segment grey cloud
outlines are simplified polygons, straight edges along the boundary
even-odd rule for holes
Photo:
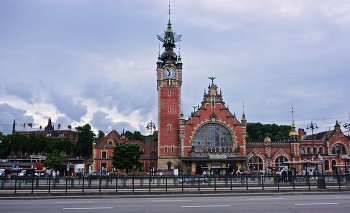
[[[3,132],[4,134],[8,134],[12,133],[12,125],[14,120],[16,120],[16,123],[33,123],[34,121],[33,117],[32,116],[24,115],[26,114],[26,110],[15,108],[5,103],[6,104],[0,104],[0,132]]]
[[[137,128],[133,126],[129,123],[125,121],[119,122],[113,122],[112,118],[108,118],[109,114],[101,111],[98,111],[94,113],[91,121],[90,122],[90,123],[94,129],[103,131],[106,135],[107,134],[112,130],[118,130],[116,131],[120,133],[124,130],[125,131],[130,131],[132,132],[136,130]]]
[[[64,114],[71,119],[72,119],[79,122],[84,115],[86,115],[87,111],[87,106],[82,104],[82,102],[77,100],[78,101],[73,101],[73,97],[71,96],[67,96],[52,92],[51,95],[51,100],[58,110],[60,112]]]

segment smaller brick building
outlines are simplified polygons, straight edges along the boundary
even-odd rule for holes
[[[113,168],[110,158],[113,154],[113,149],[115,146],[115,144],[123,141],[127,142],[136,143],[140,145],[141,152],[142,152],[141,156],[141,160],[142,166],[132,171],[135,174],[139,174],[141,175],[149,173],[151,168],[152,172],[156,172],[157,168],[157,141],[152,141],[152,137],[146,137],[142,140],[130,140],[125,136],[124,132],[120,135],[116,130],[112,130],[109,134],[102,138],[97,138],[95,143],[93,145],[93,172],[107,172],[105,173],[113,172],[117,174],[124,174],[125,170],[118,170]]]

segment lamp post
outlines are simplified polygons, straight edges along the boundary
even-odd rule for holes
[[[151,131],[151,135],[153,136],[153,130],[157,129],[156,128],[155,123],[152,122],[152,119],[151,122],[147,123],[146,129]],[[150,141],[150,158],[149,165],[150,179],[151,181],[152,167],[151,159],[152,153],[152,143],[153,139],[151,140]]]
[[[312,133],[312,141],[313,149],[312,150],[313,154],[315,154],[314,151],[314,139],[313,132],[315,128],[317,131],[318,127],[317,124],[312,122],[311,120],[311,123],[307,125],[307,130],[311,129]]]

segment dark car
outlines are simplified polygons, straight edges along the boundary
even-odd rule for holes
[[[204,175],[194,175],[194,176],[182,178],[179,181],[179,183],[182,183],[182,179],[186,185],[186,183],[191,183],[191,182],[195,183],[199,181],[202,183],[206,183],[208,182],[208,178]]]

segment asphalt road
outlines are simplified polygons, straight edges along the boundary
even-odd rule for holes
[[[12,200],[0,200],[0,212],[13,213],[11,212],[56,213],[87,212],[183,212],[218,212],[222,212],[269,213],[310,212],[320,213],[339,212],[349,212],[350,204],[350,194],[331,194],[327,195],[299,195],[277,196],[228,196],[224,197],[214,196],[197,197],[199,196],[181,197],[136,198],[110,198],[88,199],[68,199]]]

